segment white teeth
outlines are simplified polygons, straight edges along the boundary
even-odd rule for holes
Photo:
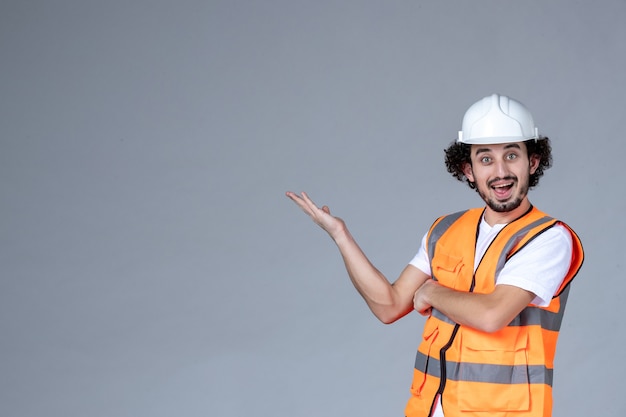
[[[494,188],[504,188],[512,186],[512,183],[509,183],[509,184],[494,186]]]

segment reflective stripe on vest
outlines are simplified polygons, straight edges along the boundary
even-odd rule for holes
[[[483,382],[507,384],[511,383],[515,384],[523,383],[552,385],[553,379],[553,370],[543,365],[523,365],[513,366],[486,364],[470,363],[462,364],[458,362],[446,361],[446,378],[450,380],[472,382]],[[428,369],[428,374],[441,379],[441,362],[433,357],[429,357],[419,352],[417,353],[415,361],[415,369]],[[428,367],[426,367],[426,362],[429,362]]]

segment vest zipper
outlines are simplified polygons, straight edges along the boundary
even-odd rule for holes
[[[451,347],[453,342],[460,327],[460,324],[455,324],[452,334],[449,340],[440,350],[440,370],[441,376],[440,381],[440,385],[433,401],[429,415],[432,416],[436,401],[438,397],[442,399],[443,397],[443,393],[446,383],[447,379],[446,362],[446,354],[447,350]],[[443,400],[441,400],[442,405],[443,407]]]

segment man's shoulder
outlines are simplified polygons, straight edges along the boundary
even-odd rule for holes
[[[440,237],[445,233],[455,229],[458,233],[460,229],[474,229],[482,216],[484,208],[472,208],[443,215],[437,218],[431,226],[429,230],[429,241],[434,237],[436,241]],[[463,235],[468,230],[461,230]]]

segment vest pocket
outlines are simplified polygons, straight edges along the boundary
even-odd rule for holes
[[[441,284],[450,288],[463,290],[467,291],[467,285],[463,286],[459,283],[459,278],[464,265],[463,258],[459,256],[451,255],[445,247],[441,247],[436,253],[431,263],[432,267],[432,275]]]
[[[528,338],[527,332],[520,328],[506,328],[502,331],[491,334],[487,334],[469,329],[464,329],[461,335],[461,346],[458,381],[458,406],[461,411],[526,411],[530,409],[530,391],[527,354]]]

